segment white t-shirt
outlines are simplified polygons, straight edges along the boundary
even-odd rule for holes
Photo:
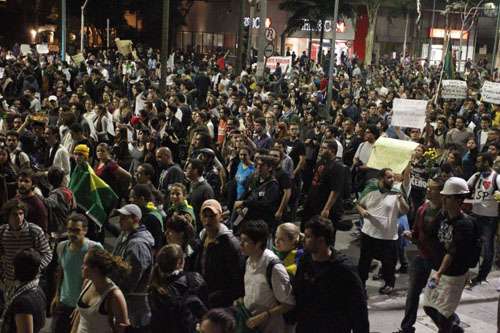
[[[243,301],[246,308],[254,315],[268,310],[278,305],[278,303],[291,305],[295,305],[295,299],[293,295],[290,279],[285,267],[282,265],[276,264],[273,268],[271,276],[272,290],[267,280],[267,267],[273,258],[277,261],[278,257],[271,251],[267,248],[260,259],[256,262],[252,262],[250,258],[246,260],[246,266],[244,278],[245,295]],[[265,333],[284,332],[285,327],[285,323],[282,316],[272,316],[265,324],[262,330]]]
[[[376,239],[389,240],[398,240],[398,218],[400,214],[400,210],[397,192],[389,192],[381,193],[376,184],[373,183],[368,185],[359,203],[364,207],[365,207],[369,214],[368,218],[364,218],[363,226],[361,231],[365,234]]]
[[[371,154],[373,148],[373,144],[372,144],[367,141],[365,141],[359,145],[354,157],[359,159],[364,165],[366,165],[368,161]]]
[[[478,172],[473,175],[468,181],[469,188],[475,187],[472,189],[474,192],[473,198],[472,213],[482,216],[494,217],[498,216],[498,202],[494,198],[493,194],[495,189],[498,190],[500,189],[500,176],[494,170],[485,178]],[[496,187],[493,183],[496,176]]]

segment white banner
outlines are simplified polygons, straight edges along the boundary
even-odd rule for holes
[[[277,67],[278,62],[282,70],[282,73],[285,73],[292,69],[292,57],[286,57],[274,56],[268,58],[266,63],[266,67],[270,69],[271,73],[274,73]]]
[[[482,87],[481,91],[482,101],[498,105],[500,105],[500,83],[495,82],[485,81]]]
[[[391,124],[393,126],[405,127],[422,129],[425,125],[426,113],[426,109],[428,102],[427,100],[401,99],[397,98],[393,100],[393,112]]]
[[[442,82],[442,86],[441,97],[444,99],[465,99],[467,96],[467,85],[465,81],[457,80],[443,80]]]

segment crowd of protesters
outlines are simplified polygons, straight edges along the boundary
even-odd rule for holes
[[[404,317],[399,332],[414,332],[420,292],[426,294],[424,308],[441,332],[463,332],[455,311],[466,283],[472,287],[486,280],[494,263],[500,179],[500,107],[481,101],[480,88],[485,80],[495,81],[498,74],[487,69],[485,63],[469,64],[461,77],[468,85],[466,100],[444,100],[439,94],[441,67],[422,61],[398,61],[384,57],[369,67],[344,55],[334,71],[332,104],[327,104],[328,77],[322,65],[312,63],[305,54],[293,60],[293,65],[258,77],[251,66],[237,74],[222,52],[176,51],[170,58],[167,78],[160,78],[159,52],[139,46],[133,54],[123,56],[115,49],[86,51],[83,62],[61,61],[57,54],[24,54],[16,47],[0,50],[0,200],[3,224],[0,228],[0,278],[3,294],[2,332],[39,332],[48,316],[52,316],[51,332],[273,332],[369,332],[366,284],[370,274],[383,281],[379,293],[393,295],[397,273],[411,275]],[[375,141],[382,136],[419,143],[403,174],[396,174],[390,169],[374,170],[367,166]],[[393,98],[428,99],[426,126],[422,129],[391,127]],[[361,254],[357,264],[334,248],[337,232],[351,230],[360,243]],[[91,206],[75,188],[90,174],[88,189],[97,193]],[[410,240],[418,246],[419,254],[408,264],[404,249]],[[360,213],[355,225],[344,218],[347,211]],[[98,190],[111,190],[114,199],[99,197]],[[469,280],[469,270],[479,264],[478,273]],[[380,272],[373,270],[373,258],[381,262]],[[436,292],[448,295],[436,302]]]

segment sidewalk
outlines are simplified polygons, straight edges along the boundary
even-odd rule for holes
[[[409,278],[408,274],[396,274],[396,281],[395,292],[390,296],[378,294],[378,290],[382,285],[383,281],[375,281],[371,279],[372,273],[367,281],[368,301],[370,311],[400,310],[404,308],[406,297],[406,291],[408,287]],[[494,265],[493,270],[489,275],[487,283],[483,283],[471,289],[464,289],[460,304],[469,304],[474,303],[489,302],[498,300],[499,294],[496,288],[500,288],[500,271]],[[335,248],[341,251],[352,258],[356,265],[359,257],[359,243],[351,236],[351,232],[337,232],[337,235]],[[416,249],[414,245],[410,245],[407,249],[407,255],[410,262],[416,253]],[[376,272],[378,268],[373,271]]]

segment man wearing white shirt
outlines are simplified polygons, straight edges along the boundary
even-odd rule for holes
[[[395,283],[395,269],[397,261],[398,219],[401,215],[405,214],[409,211],[409,206],[401,191],[394,187],[394,174],[391,169],[385,168],[380,171],[377,179],[369,182],[361,194],[357,207],[358,211],[363,218],[364,223],[361,232],[361,252],[358,267],[361,280],[365,283],[368,278],[369,269],[373,258],[378,258],[382,263],[382,274],[386,284],[378,290],[382,294],[389,294],[393,291]],[[409,173],[407,169],[405,172],[405,183],[402,188],[404,192],[407,188],[406,184],[409,182]]]
[[[70,160],[70,156],[68,151],[65,147],[61,145],[60,140],[59,129],[56,127],[47,127],[45,131],[44,135],[48,145],[49,145],[49,152],[48,161],[47,165],[60,169],[65,173],[63,184],[66,186],[69,182],[69,176],[71,169]]]

